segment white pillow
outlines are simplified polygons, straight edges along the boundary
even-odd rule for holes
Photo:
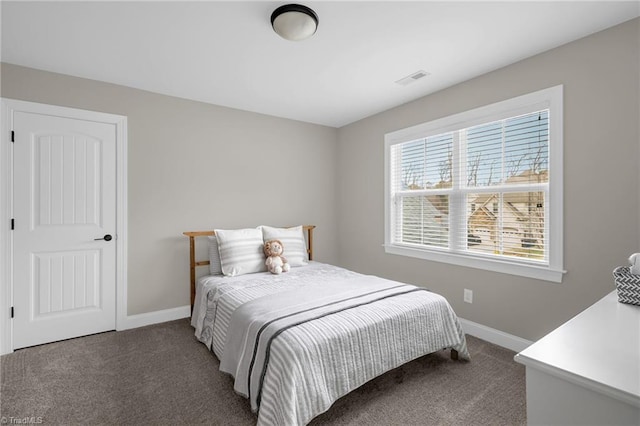
[[[260,226],[264,242],[274,239],[277,239],[281,241],[284,247],[284,251],[283,255],[287,260],[291,267],[302,266],[307,265],[308,255],[302,226],[300,226],[289,228],[276,228],[268,226]]]
[[[218,275],[222,274],[221,264],[218,245],[218,240],[216,236],[208,236],[209,242],[209,247],[210,275]]]
[[[215,231],[217,237],[222,273],[227,276],[234,276],[251,273],[266,271],[265,258],[263,250],[263,244],[262,233],[260,229],[218,230],[217,228]]]

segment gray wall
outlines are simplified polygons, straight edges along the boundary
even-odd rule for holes
[[[188,239],[181,232],[219,228],[254,227],[261,224],[281,225],[314,224],[318,227],[314,240],[316,259],[332,263],[337,261],[336,178],[337,133],[336,129],[190,101],[110,84],[10,65],[1,64],[1,93],[2,97],[118,114],[128,116],[128,315],[189,305]],[[271,178],[264,180],[267,169]]]
[[[339,254],[341,264],[348,268],[425,286],[447,297],[460,317],[530,340],[538,339],[615,288],[611,273],[615,266],[625,264],[629,255],[639,250],[639,118],[639,80],[640,20],[637,19],[522,61],[339,129],[338,177],[340,184],[338,191]],[[383,174],[383,139],[385,133],[549,87],[564,84],[564,261],[567,272],[561,284],[535,280],[463,267],[385,254],[382,246],[384,239]],[[463,303],[463,288],[474,290],[473,304]]]

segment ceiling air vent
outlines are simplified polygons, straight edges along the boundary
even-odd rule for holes
[[[412,74],[401,79],[396,81],[397,84],[404,86],[408,85],[420,79],[429,75],[431,74],[423,70],[418,70],[420,71],[415,72]]]

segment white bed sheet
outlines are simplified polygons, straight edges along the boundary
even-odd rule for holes
[[[352,271],[327,264],[311,261],[307,266],[292,268],[289,272],[277,275],[267,272],[231,277],[220,275],[207,275],[200,278],[196,281],[196,294],[191,324],[195,329],[195,336],[215,353],[217,357],[221,358],[231,314],[237,307],[251,300],[277,292],[283,292],[332,280],[354,278],[361,275]],[[225,303],[218,303],[222,298]]]
[[[258,424],[274,424],[293,425],[306,424],[314,417],[328,409],[337,399],[375,377],[414,359],[444,348],[453,348],[459,352],[461,359],[469,359],[465,338],[458,320],[450,306],[443,297],[425,290],[381,300],[369,305],[346,310],[305,323],[285,331],[272,342],[270,349],[271,360],[265,370],[258,406],[252,397],[252,408],[258,411]],[[277,275],[262,273],[234,277],[206,276],[198,280],[192,322],[198,339],[213,351],[222,360],[234,311],[242,305],[279,292],[289,293],[339,281],[360,280],[366,276],[341,268],[312,261],[308,266],[293,269],[288,273]]]

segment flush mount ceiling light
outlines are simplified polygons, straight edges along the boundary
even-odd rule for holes
[[[275,32],[283,38],[288,40],[295,41],[303,40],[311,36],[316,32],[319,20],[315,12],[311,9],[305,6],[297,4],[286,4],[275,9],[271,16],[271,23]]]

